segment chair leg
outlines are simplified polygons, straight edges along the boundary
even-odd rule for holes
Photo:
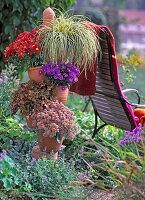
[[[107,125],[106,123],[105,123],[99,127],[97,129],[98,119],[98,115],[97,110],[94,109],[95,115],[95,126],[92,138],[94,138],[96,134],[97,134],[100,129]]]
[[[97,129],[95,130],[97,131],[94,131],[92,138],[94,138],[96,134],[97,134],[100,129],[107,125],[105,122],[103,125],[102,125]]]
[[[95,118],[95,126],[92,138],[94,138],[96,133],[98,120],[98,114],[96,110],[94,108]]]

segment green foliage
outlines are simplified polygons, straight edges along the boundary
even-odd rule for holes
[[[18,142],[10,145],[9,146],[7,150],[7,155],[11,157],[12,159],[13,157],[14,162],[17,163],[21,164],[25,162],[26,156],[29,152],[30,156],[32,153],[32,148],[37,145],[38,145],[38,142],[36,140],[36,133],[35,135],[31,133],[31,134],[27,132],[27,133],[22,135],[21,138],[19,138]],[[25,137],[22,137],[23,136]]]
[[[35,138],[35,134],[31,132],[30,133],[27,129],[23,128],[23,125],[19,123],[18,125],[17,119],[16,121],[13,117],[8,117],[5,119],[0,120],[0,150],[3,149],[7,149],[9,147],[10,143],[15,143],[13,144],[17,143],[18,139],[21,138],[23,140],[31,141]]]
[[[2,73],[4,74],[0,74],[0,119],[3,118],[4,118],[11,115],[11,113],[9,107],[11,100],[11,96],[13,89],[12,90],[13,85],[11,81],[8,78],[6,73]]]
[[[68,197],[68,196],[72,198],[78,198],[82,196],[76,191],[78,187],[70,189],[66,189],[73,185],[72,184],[71,181],[75,181],[77,179],[77,175],[73,172],[75,172],[73,166],[69,166],[65,163],[63,159],[58,159],[60,160],[54,161],[53,159],[47,160],[44,156],[43,158],[36,161],[34,159],[30,160],[27,156],[26,162],[26,166],[19,169],[19,176],[18,178],[20,182],[21,187],[23,187],[25,191],[29,192],[30,197],[34,196],[38,198],[39,199],[43,199],[47,198],[48,199],[53,198],[64,199]]]
[[[74,5],[76,1],[77,0],[58,0],[60,1],[56,0],[58,1],[52,0],[51,1],[51,6],[53,6],[55,8],[59,9],[61,11],[65,11],[69,9],[70,9],[70,7]]]
[[[7,148],[9,145],[11,140],[16,141],[20,135],[21,131],[22,130],[20,125],[18,125],[17,121],[12,118],[13,117],[9,117],[4,120],[1,120],[0,123],[0,149],[7,149]]]
[[[117,57],[118,62],[122,68],[125,75],[124,79],[126,79],[128,83],[133,82],[133,81],[135,77],[132,73],[130,69],[132,69],[133,67],[134,71],[136,71],[136,67],[137,67],[139,63],[134,54],[130,54],[126,55],[125,59],[121,54],[118,54],[118,59]]]
[[[120,80],[123,84],[121,85],[123,85],[122,89],[130,88],[134,88],[138,90],[141,98],[141,104],[144,104],[145,89],[143,86],[145,83],[144,75],[145,67],[144,69],[145,64],[145,60],[142,59],[138,53],[133,51],[134,52],[131,52],[127,55],[124,58],[121,54],[117,54],[117,60],[119,64],[119,76]],[[126,95],[130,103],[137,103],[137,97],[135,94],[131,93]]]
[[[17,178],[18,171],[15,164],[12,159],[8,156],[2,153],[1,156],[1,158],[3,154],[4,157],[2,161],[0,161],[0,185],[2,182],[2,186],[7,190],[10,190],[17,186],[18,184],[18,176]]]
[[[18,74],[15,66],[11,65],[5,65],[5,69],[3,69],[1,74],[3,74],[3,73],[7,74],[9,79],[9,83],[12,83],[13,86],[18,85],[20,81],[20,79],[18,79]],[[10,89],[10,86],[9,87]]]
[[[117,139],[113,139],[109,141],[108,142],[106,138],[100,137],[96,139],[92,140],[90,137],[86,136],[84,137],[87,141],[87,143],[90,147],[89,152],[89,156],[94,153],[96,152],[96,153],[98,160],[93,160],[95,161],[91,167],[93,168],[94,172],[94,174],[98,175],[98,179],[95,182],[102,187],[118,187],[122,192],[123,198],[127,199],[131,196],[131,199],[143,199],[145,196],[143,192],[145,177],[144,175],[145,171],[145,140],[143,136],[142,141],[142,142],[135,143],[130,145],[130,144],[123,146],[119,144],[118,136],[115,133],[113,137]],[[91,149],[95,150],[93,151],[95,152],[91,153]],[[84,154],[88,154],[87,150]],[[99,178],[101,178],[101,182],[100,183]]]
[[[83,112],[77,109],[73,109],[73,110],[75,113],[76,118],[77,122],[79,125],[80,131],[83,131],[89,134],[90,136],[92,132],[93,132],[95,124],[95,115],[91,113]]]
[[[4,55],[3,57],[5,47],[8,46],[9,43],[13,42],[18,34],[24,31],[31,31],[40,18],[42,18],[42,14],[45,8],[49,7],[47,6],[58,8],[56,9],[66,10],[70,8],[75,2],[75,0],[56,0],[58,1],[50,0],[42,0],[44,1],[38,0],[27,0],[23,1],[15,0],[3,0],[0,5],[0,28],[1,26],[0,33],[0,39],[1,43],[0,50],[0,72],[3,67],[4,69]]]
[[[73,94],[69,94],[67,99],[66,106],[72,109],[74,109],[74,107],[76,111],[78,110],[79,112],[79,110],[83,111],[85,107],[87,100],[88,102],[88,97],[84,97],[76,94],[75,93]],[[86,110],[88,112],[94,113],[93,108],[91,102],[90,102]]]

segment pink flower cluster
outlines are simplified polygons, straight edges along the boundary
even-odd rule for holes
[[[62,104],[64,103],[60,103],[57,101],[53,101],[55,102],[51,102],[50,105],[38,113],[33,113],[32,116],[33,120],[33,124],[40,133],[43,133],[44,136],[54,137],[58,134],[57,133],[62,137],[65,137],[69,139],[72,138],[74,138],[77,133],[78,135],[78,129],[75,123],[75,119],[77,119],[73,116],[74,114],[72,110],[67,107]]]

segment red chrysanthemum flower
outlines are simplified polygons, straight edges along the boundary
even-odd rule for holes
[[[39,37],[37,35],[38,30],[39,32],[39,28],[35,28],[37,29],[33,29],[31,32],[25,31],[24,32],[19,34],[15,41],[16,42],[11,43],[8,47],[6,47],[4,55],[5,55],[5,61],[8,62],[11,57],[10,62],[13,63],[13,62],[15,63],[17,62],[17,56],[22,59],[24,59],[20,61],[22,62],[20,63],[27,63],[28,61],[28,57],[29,55],[31,60],[32,58],[32,62],[30,63],[35,63],[35,64],[40,62],[40,59],[37,55],[35,58],[35,54],[36,55],[41,51],[41,47],[38,45],[38,41]],[[13,57],[10,56],[15,56]]]
[[[17,54],[19,55],[17,56],[24,58],[25,54],[25,50],[21,48],[20,48]]]

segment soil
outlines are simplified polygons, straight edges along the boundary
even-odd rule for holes
[[[82,200],[121,200],[119,199],[118,199],[118,195],[117,191],[113,191],[110,193],[107,192],[103,190],[98,190],[97,188],[97,190],[92,192],[91,194],[90,192],[90,195],[84,199]],[[32,200],[32,198],[27,196],[28,195],[23,195],[22,197],[18,197],[15,193],[15,195],[9,192],[8,192],[4,195],[6,195],[6,198],[5,199],[1,198],[0,199],[1,200]],[[71,199],[73,200],[78,200],[76,199]],[[71,197],[69,198],[70,200],[71,198]],[[67,200],[66,198],[65,200]]]

